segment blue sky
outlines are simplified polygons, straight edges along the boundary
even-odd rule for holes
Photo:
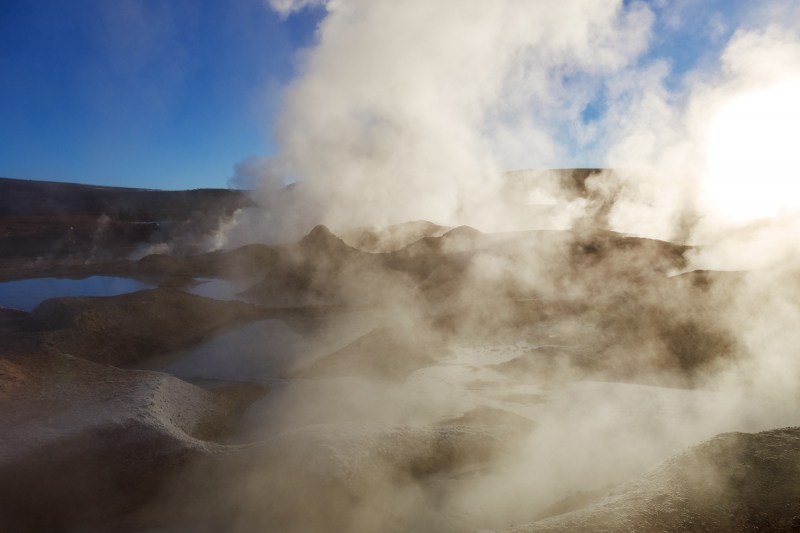
[[[235,165],[250,155],[268,156],[272,151],[271,126],[280,107],[281,88],[295,76],[297,51],[314,43],[314,30],[325,14],[324,8],[306,8],[283,19],[260,0],[36,0],[1,0],[0,5],[0,176],[123,186],[172,189],[226,186]],[[743,1],[700,0],[653,1],[648,4],[659,15],[651,48],[642,62],[665,59],[673,66],[669,84],[678,89],[685,73],[704,61],[713,59],[741,18]],[[593,120],[603,109],[602,95],[584,113],[585,120]],[[581,154],[575,154],[575,163],[586,167],[600,164]],[[720,16],[718,32],[710,31],[712,14]]]
[[[279,105],[280,87],[294,76],[295,50],[313,44],[315,26],[324,14],[323,9],[308,9],[284,20],[258,0],[126,0],[122,2],[98,0],[1,0],[0,5],[0,177],[170,189],[225,187],[235,164],[251,154],[268,154],[272,150],[269,127]]]

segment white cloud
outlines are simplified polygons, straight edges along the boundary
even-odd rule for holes
[[[323,6],[327,4],[331,0],[265,0],[266,3],[273,9],[285,17],[295,12],[300,11],[306,7]]]

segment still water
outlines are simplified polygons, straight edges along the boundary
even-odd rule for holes
[[[151,288],[152,286],[136,280],[104,276],[93,276],[80,280],[48,278],[33,279],[0,283],[0,306],[27,311],[31,311],[40,303],[49,298],[73,296],[113,296]]]
[[[266,383],[271,379],[283,376],[299,355],[308,349],[304,340],[281,320],[267,319],[243,327],[234,331],[228,332],[210,341],[174,363],[159,370],[182,379],[207,379],[241,382]]]
[[[239,294],[253,285],[256,281],[245,282],[241,282],[213,279],[207,279],[201,278],[202,284],[188,290],[189,293],[219,300],[233,300],[248,301],[240,295]]]

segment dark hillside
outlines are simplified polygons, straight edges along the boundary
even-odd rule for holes
[[[116,220],[143,222],[153,222],[167,220],[185,220],[198,211],[208,216],[230,216],[235,210],[252,204],[243,191],[226,189],[199,189],[183,191],[172,191],[96,186],[77,184],[0,178],[0,217],[25,217],[90,216],[98,217],[104,215]]]
[[[140,247],[179,242],[179,249],[172,250],[180,255],[198,252],[193,246],[218,228],[221,221],[230,217],[238,209],[253,205],[245,191],[222,189],[202,189],[183,191],[168,191],[82,185],[78,184],[34,181],[0,178],[0,270],[28,269],[35,265],[41,266],[103,262],[127,257]]]

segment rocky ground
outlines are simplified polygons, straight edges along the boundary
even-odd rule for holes
[[[118,296],[49,298],[29,313],[0,307],[0,526],[5,531],[131,532],[374,531],[800,531],[800,437],[797,425],[797,399],[776,386],[768,390],[727,385],[735,369],[756,368],[761,356],[741,330],[761,315],[745,310],[765,292],[747,272],[690,271],[692,247],[593,229],[485,234],[470,227],[447,228],[419,221],[384,229],[361,228],[337,234],[320,225],[296,243],[278,246],[252,244],[229,251],[197,254],[158,254],[93,262],[65,260],[2,270],[3,280],[59,276],[114,276],[145,280],[161,287]],[[787,299],[800,292],[795,273],[773,276]],[[190,294],[205,284],[231,289],[214,298]]]

